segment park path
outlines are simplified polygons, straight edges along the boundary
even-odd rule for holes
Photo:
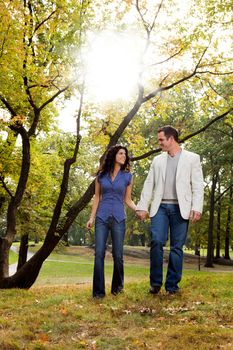
[[[17,266],[18,263],[13,263],[15,264],[10,264],[9,267],[9,276],[11,276],[16,272]],[[18,253],[18,248],[12,245],[10,249],[16,253],[17,255]],[[28,251],[27,256],[27,260],[29,260],[34,254]]]

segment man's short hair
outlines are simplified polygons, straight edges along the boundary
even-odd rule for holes
[[[167,139],[171,137],[172,135],[174,139],[177,142],[179,142],[179,135],[177,129],[176,129],[173,127],[169,125],[167,125],[158,129],[158,133],[160,132],[164,132],[164,136],[165,135]]]

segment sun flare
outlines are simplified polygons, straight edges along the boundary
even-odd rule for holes
[[[88,89],[91,95],[98,100],[104,101],[118,99],[125,99],[129,98],[136,86],[140,67],[139,62],[139,49],[137,49],[137,40],[131,36],[126,36],[110,33],[101,33],[96,39],[89,52],[87,63],[87,83]]]

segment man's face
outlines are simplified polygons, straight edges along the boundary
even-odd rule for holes
[[[160,147],[162,151],[169,151],[171,149],[173,141],[173,137],[172,136],[168,138],[167,139],[164,133],[165,132],[159,132],[158,135],[158,142]]]

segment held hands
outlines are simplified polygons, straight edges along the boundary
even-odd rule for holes
[[[190,215],[190,217],[189,218],[192,223],[195,223],[200,220],[201,217],[201,213],[193,210],[191,210]]]
[[[94,218],[90,217],[90,218],[87,223],[86,225],[87,229],[91,229],[94,223]]]
[[[148,216],[148,212],[143,210],[136,210],[136,215],[141,221],[145,220]]]

